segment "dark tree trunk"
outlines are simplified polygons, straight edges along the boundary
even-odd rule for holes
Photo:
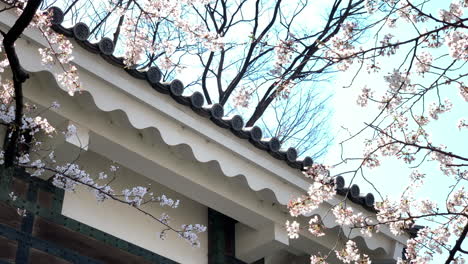
[[[42,2],[42,0],[29,0],[21,15],[10,30],[4,36],[3,44],[10,66],[13,76],[15,107],[15,121],[10,125],[11,136],[6,140],[5,151],[5,166],[10,167],[13,165],[16,157],[18,141],[20,135],[20,131],[22,123],[23,111],[23,97],[22,84],[29,78],[29,74],[22,68],[14,46],[16,41],[21,35],[25,29],[31,22],[35,14]]]

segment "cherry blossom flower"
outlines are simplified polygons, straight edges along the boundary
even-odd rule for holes
[[[445,41],[447,46],[449,50],[449,53],[454,59],[468,61],[468,35],[464,32],[458,31],[455,31],[448,33],[445,38]]]
[[[287,220],[285,226],[286,224],[286,229],[288,233],[289,238],[293,239],[297,239],[299,236],[298,231],[299,233],[300,227],[300,226],[298,222],[294,221],[291,223]]]
[[[270,72],[274,75],[280,75],[283,67],[290,63],[292,56],[292,54],[295,50],[294,43],[295,42],[291,39],[287,40],[280,40],[278,44],[276,45],[274,51],[275,49],[276,59],[275,58],[274,68]]]
[[[348,21],[342,24],[340,34],[337,35],[331,38],[330,42],[329,50],[326,51],[325,57],[326,57],[333,61],[338,62],[337,67],[340,71],[345,71],[350,67],[353,62],[353,55],[356,51],[355,46],[351,43],[354,36],[354,33],[357,27],[357,23]]]
[[[324,227],[318,215],[314,215],[314,216],[310,218],[309,223],[309,227],[308,231],[312,234],[318,237],[324,236],[325,235],[324,231]]]
[[[416,68],[416,72],[420,73],[424,73],[429,71],[433,60],[432,56],[429,52],[425,51],[426,52],[422,52],[419,56],[416,56],[416,60],[417,60],[415,64]]]
[[[67,129],[65,133],[64,134],[66,138],[70,138],[76,135],[77,133],[77,129],[75,125],[71,124],[70,123],[67,127]]]
[[[429,107],[429,116],[435,120],[438,120],[440,114],[447,112],[451,110],[453,105],[449,99],[446,99],[443,104],[437,103],[431,103]]]
[[[366,0],[365,2],[365,6],[368,13],[370,14],[374,13],[375,9],[376,11],[376,6],[378,1],[374,0]]]
[[[394,35],[390,33],[389,33],[385,35],[384,35],[383,39],[380,42],[382,49],[381,48],[379,52],[381,56],[382,55],[390,56],[395,54],[397,49],[399,48],[399,45],[397,45],[391,42],[391,41],[394,37]]]
[[[56,109],[60,108],[60,104],[56,101],[54,101],[52,102],[50,107],[53,109]]]
[[[339,251],[335,251],[338,259],[342,261],[344,263],[350,263],[354,262],[355,263],[370,264],[370,261],[367,255],[360,255],[355,242],[351,240],[347,240],[345,248]]]
[[[384,76],[384,80],[388,83],[389,88],[391,92],[406,91],[411,90],[412,88],[411,82],[408,75],[399,71],[395,69],[394,69],[393,73],[390,74],[386,76]]]
[[[373,91],[369,88],[366,86],[365,85],[362,89],[362,92],[358,97],[357,101],[356,101],[359,106],[363,107],[367,106],[368,102],[368,99],[372,97],[373,93]]]
[[[310,261],[311,259],[311,264],[328,264],[328,262],[326,262],[326,261],[323,257],[319,257],[314,255],[312,255]]]
[[[167,206],[173,208],[177,208],[179,204],[180,201],[178,200],[174,200],[170,198],[166,197],[164,194],[160,196],[152,199],[153,200],[159,202],[161,207]]]
[[[120,168],[118,166],[114,165],[110,165],[109,169],[111,172],[115,172]]]
[[[194,247],[200,247],[200,243],[199,241],[198,234],[206,231],[206,226],[200,224],[190,225],[185,225],[185,224],[180,227],[182,231],[178,233],[180,237],[184,238],[187,241]]]
[[[78,73],[78,71],[76,67],[72,65],[73,66],[70,66],[69,70],[62,72],[64,73],[57,74],[57,79],[63,86],[68,88],[68,92],[70,96],[73,96],[75,92],[80,91],[81,91],[81,84],[79,80]]]
[[[148,190],[146,187],[138,186],[137,186],[130,189],[126,189],[122,190],[122,194],[124,195],[125,200],[131,204],[136,207],[139,207],[143,201],[145,195],[147,194]]]
[[[17,208],[17,211],[18,215],[22,217],[26,217],[27,215],[27,210],[25,209]]]
[[[8,196],[9,196],[12,201],[16,201],[17,197],[14,192],[10,192]]]
[[[241,86],[240,89],[237,90],[237,94],[233,97],[233,102],[235,107],[240,107],[247,108],[249,105],[249,103],[253,93],[253,90],[249,89],[245,86]]]
[[[448,11],[443,9],[440,10],[439,13],[440,18],[445,22],[449,23],[454,22],[455,22],[461,18],[463,14],[463,10],[461,4],[457,2],[452,2],[450,5],[449,9]]]

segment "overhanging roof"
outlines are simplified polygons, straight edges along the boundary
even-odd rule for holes
[[[120,68],[136,79],[146,81],[150,89],[170,97],[176,102],[189,108],[196,114],[204,117],[215,125],[229,131],[235,136],[249,142],[257,148],[264,151],[265,155],[270,155],[276,159],[283,162],[290,167],[304,172],[309,166],[313,165],[313,161],[311,157],[306,157],[300,160],[297,156],[297,150],[291,147],[286,149],[281,147],[279,140],[275,137],[266,139],[262,138],[263,132],[258,126],[248,127],[244,127],[244,122],[241,116],[237,115],[228,117],[224,116],[224,110],[222,105],[218,104],[208,105],[204,105],[204,96],[199,92],[195,92],[189,96],[182,95],[184,88],[182,82],[176,79],[169,83],[160,83],[162,74],[160,70],[156,67],[151,67],[145,71],[141,71],[136,69],[130,69],[123,63],[123,59],[113,55],[114,49],[114,43],[108,38],[103,38],[99,43],[92,43],[88,41],[89,29],[86,24],[81,22],[76,24],[72,28],[67,28],[62,25],[64,18],[63,11],[57,7],[52,7],[53,13],[52,27],[55,31],[75,40],[81,46],[90,52],[100,56],[109,63]],[[344,178],[339,177],[337,187],[337,193],[341,195],[345,196],[354,202],[375,213],[374,202],[374,197],[372,193],[361,195],[359,186],[355,184],[346,189]]]

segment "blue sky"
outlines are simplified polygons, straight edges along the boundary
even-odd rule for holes
[[[364,108],[357,105],[356,100],[363,86],[367,86],[378,92],[382,92],[386,89],[387,85],[383,78],[401,63],[403,56],[407,54],[404,49],[400,49],[399,55],[380,59],[382,70],[376,74],[367,74],[364,70],[349,88],[345,88],[353,77],[359,65],[354,65],[345,72],[337,73],[335,79],[325,85],[333,96],[330,106],[333,110],[332,125],[332,133],[336,136],[335,143],[323,161],[328,164],[333,164],[340,160],[340,146],[337,144],[351,133],[356,132],[372,120],[378,112],[374,104],[370,104]],[[461,154],[468,154],[468,130],[457,130],[458,119],[468,117],[468,104],[460,97],[458,86],[453,85],[444,88],[441,92],[441,99],[447,98],[451,100],[454,106],[452,111],[441,115],[439,120],[431,122],[427,127],[435,144],[442,144],[447,145],[449,150]],[[390,195],[395,194],[397,190],[401,190],[401,184],[407,181],[410,170],[403,162],[395,159],[383,159],[384,161],[381,167],[368,171],[372,175],[377,175],[380,180],[376,183]],[[441,186],[447,182],[447,177],[440,175],[435,162],[426,162],[420,169],[427,171],[428,175],[435,175],[438,180],[435,186]],[[348,157],[362,155],[363,146],[361,137],[347,145],[346,153]],[[394,33],[397,39],[403,40],[410,35],[407,25],[402,24]],[[412,75],[412,82],[424,82],[424,76]],[[426,106],[429,102],[437,100],[435,96],[428,96]],[[384,179],[391,179],[390,184]]]
[[[402,55],[383,59],[381,63],[382,69],[380,73],[371,75],[361,74],[351,88],[342,88],[349,84],[354,73],[357,69],[357,65],[352,66],[350,70],[336,75],[336,78],[327,87],[334,96],[330,104],[334,114],[331,120],[332,132],[336,136],[334,144],[323,161],[328,164],[334,164],[340,161],[340,147],[337,143],[349,136],[349,132],[353,133],[365,126],[365,122],[369,122],[376,116],[377,108],[371,104],[367,107],[363,108],[356,104],[356,100],[361,88],[365,85],[377,91],[382,91],[386,89],[386,84],[382,77],[390,72],[402,62]],[[459,119],[463,118],[468,119],[468,105],[460,96],[458,86],[453,85],[445,87],[441,92],[441,99],[447,98],[451,100],[454,106],[451,112],[440,115],[440,119],[430,123],[427,127],[435,144],[443,144],[447,146],[448,150],[463,156],[468,156],[468,129],[458,130],[457,125]],[[381,158],[381,167],[365,170],[365,175],[384,196],[388,195],[391,199],[399,197],[404,187],[410,183],[408,177],[411,172],[411,166],[395,158]],[[419,167],[420,171],[427,174],[426,183],[417,194],[417,198],[428,198],[439,203],[442,207],[449,192],[449,187],[454,181],[450,178],[442,174],[438,168],[438,163],[434,161],[426,161]],[[364,145],[361,137],[345,145],[346,157],[357,157],[362,156]],[[393,33],[396,39],[403,40],[411,34],[411,29],[408,24],[400,23],[400,27]],[[359,184],[363,193],[371,192],[375,193],[372,186],[367,183],[362,177],[358,177],[353,181]],[[438,8],[447,8],[450,2],[434,1],[435,5],[432,13],[436,16]],[[354,162],[354,166],[350,164],[343,166],[333,172],[343,171],[357,168]],[[424,77],[411,76],[415,82],[425,82]],[[443,257],[437,256],[432,263],[442,263]],[[437,98],[433,95],[428,97],[427,104]],[[466,65],[460,70],[466,72]],[[398,52],[406,55],[403,49]],[[346,177],[349,184],[350,176]],[[445,49],[437,52],[447,52]]]

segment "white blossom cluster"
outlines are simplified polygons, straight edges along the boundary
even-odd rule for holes
[[[126,189],[122,190],[122,194],[124,195],[126,201],[132,205],[136,207],[139,207],[143,201],[144,200],[144,196],[147,194],[148,190],[146,187],[138,186],[137,186],[130,189]]]
[[[298,222],[294,221],[290,223],[288,219],[285,224],[286,225],[286,229],[288,233],[289,238],[294,239],[300,238],[299,237],[300,225]]]
[[[393,200],[386,198],[374,204],[378,214],[371,218],[364,215],[342,202],[331,206],[331,211],[337,224],[359,230],[363,236],[371,236],[384,225],[388,226],[393,234],[400,235],[415,227],[417,221],[430,221],[433,225],[419,230],[417,237],[408,241],[405,260],[401,259],[397,263],[404,264],[428,263],[434,260],[434,255],[447,252],[464,229],[468,222],[468,194],[463,184],[453,186],[444,207],[429,199],[417,199],[414,193],[426,183],[429,176],[415,168],[423,162],[436,162],[439,166],[439,174],[463,182],[468,179],[468,173],[465,160],[451,152],[442,144],[436,144],[432,141],[429,129],[431,125],[441,119],[443,115],[454,108],[452,101],[441,98],[442,89],[450,89],[452,85],[459,89],[463,101],[468,101],[468,89],[462,79],[467,75],[462,71],[449,78],[440,63],[441,58],[447,58],[461,69],[468,59],[468,37],[464,25],[459,21],[465,21],[464,15],[468,6],[467,1],[455,1],[451,3],[448,10],[440,10],[438,18],[419,10],[420,6],[411,1],[371,0],[364,3],[370,14],[388,12],[383,25],[389,31],[376,35],[375,48],[369,49],[358,47],[353,41],[353,35],[359,32],[360,25],[351,22],[343,23],[340,32],[323,45],[327,48],[326,57],[337,64],[337,69],[345,71],[356,61],[363,64],[367,63],[368,73],[380,73],[379,61],[383,56],[394,57],[400,52],[403,41],[395,40],[395,36],[401,37],[395,30],[402,23],[409,23],[415,27],[422,27],[416,38],[418,47],[407,55],[412,59],[407,68],[402,66],[383,76],[386,85],[380,91],[370,83],[363,87],[355,102],[363,108],[375,103],[383,116],[378,121],[367,126],[373,131],[371,137],[364,139],[365,150],[357,172],[366,168],[375,168],[381,166],[384,157],[391,157],[415,167],[409,176],[410,184],[404,190],[399,199]],[[326,167],[315,164],[315,168],[306,174],[314,180],[306,196],[292,199],[288,206],[291,216],[309,215],[324,202],[331,200],[335,192],[330,180],[323,180],[331,177],[321,170]],[[348,239],[344,246],[333,251],[342,263],[370,263],[369,257],[359,253],[355,243]],[[314,215],[310,218],[308,231],[317,236],[324,234],[324,228],[321,217]],[[297,238],[301,230],[298,221],[288,221],[285,226],[290,238]],[[328,256],[313,255],[310,263],[327,263]],[[463,116],[454,127],[460,130],[468,127]],[[464,263],[464,257],[459,252],[451,263]],[[421,79],[434,76],[437,81],[428,86]],[[436,92],[437,98],[435,102],[427,100],[429,92]],[[432,21],[429,30],[428,23]]]
[[[291,62],[292,54],[295,50],[295,46],[294,48],[295,43],[293,39],[292,39],[295,36],[290,36],[292,37],[291,39],[285,40],[280,40],[278,44],[274,47],[276,58],[275,56],[275,61],[273,69],[271,70],[271,74],[276,75],[281,75],[283,66],[284,67]]]
[[[371,262],[368,256],[364,254],[363,255],[359,254],[359,251],[355,242],[351,240],[347,240],[345,248],[339,251],[336,251],[337,258],[343,262],[344,263],[355,263],[366,264],[370,264]]]
[[[78,69],[70,63],[74,58],[72,55],[73,46],[70,40],[64,36],[53,31],[51,25],[50,19],[53,14],[51,12],[39,10],[36,14],[31,24],[31,25],[39,30],[47,41],[48,46],[44,48],[39,48],[39,53],[41,56],[43,65],[50,67],[57,64],[63,72],[56,75],[57,79],[67,90],[70,95],[74,95],[74,93],[81,90],[81,83],[78,76]]]
[[[326,52],[325,56],[330,60],[338,63],[337,68],[342,71],[346,70],[350,67],[353,62],[353,56],[357,51],[356,47],[354,46],[353,39],[358,26],[356,22],[347,21],[342,24],[340,33],[335,36],[331,38],[330,43]]]
[[[191,225],[185,225],[185,224],[181,226],[181,231],[179,232],[179,236],[187,241],[194,247],[200,247],[200,243],[199,241],[198,234],[206,231],[206,226],[198,224]]]
[[[143,57],[147,52],[162,53],[158,60],[158,66],[164,69],[168,69],[177,65],[172,60],[172,55],[177,48],[176,42],[168,41],[153,41],[152,38],[148,38],[148,32],[142,25],[149,24],[166,23],[170,23],[183,34],[188,43],[201,43],[207,49],[211,51],[216,51],[222,49],[224,45],[223,37],[214,32],[208,31],[204,25],[194,23],[183,16],[186,9],[199,5],[204,6],[212,1],[202,0],[181,0],[159,1],[137,0],[142,15],[135,16],[132,9],[127,10],[121,7],[119,1],[111,1],[111,5],[110,9],[116,8],[118,13],[123,14],[125,18],[124,26],[122,28],[122,33],[124,40],[124,62],[127,66],[131,67],[141,61]]]
[[[321,203],[330,199],[334,196],[336,192],[333,179],[330,177],[328,169],[324,166],[320,164],[315,164],[310,168],[305,173],[307,177],[311,177],[315,182],[310,186],[308,191],[308,195],[291,200],[288,204],[289,211],[291,216],[296,217],[300,215],[305,215],[311,212],[317,208]]]

